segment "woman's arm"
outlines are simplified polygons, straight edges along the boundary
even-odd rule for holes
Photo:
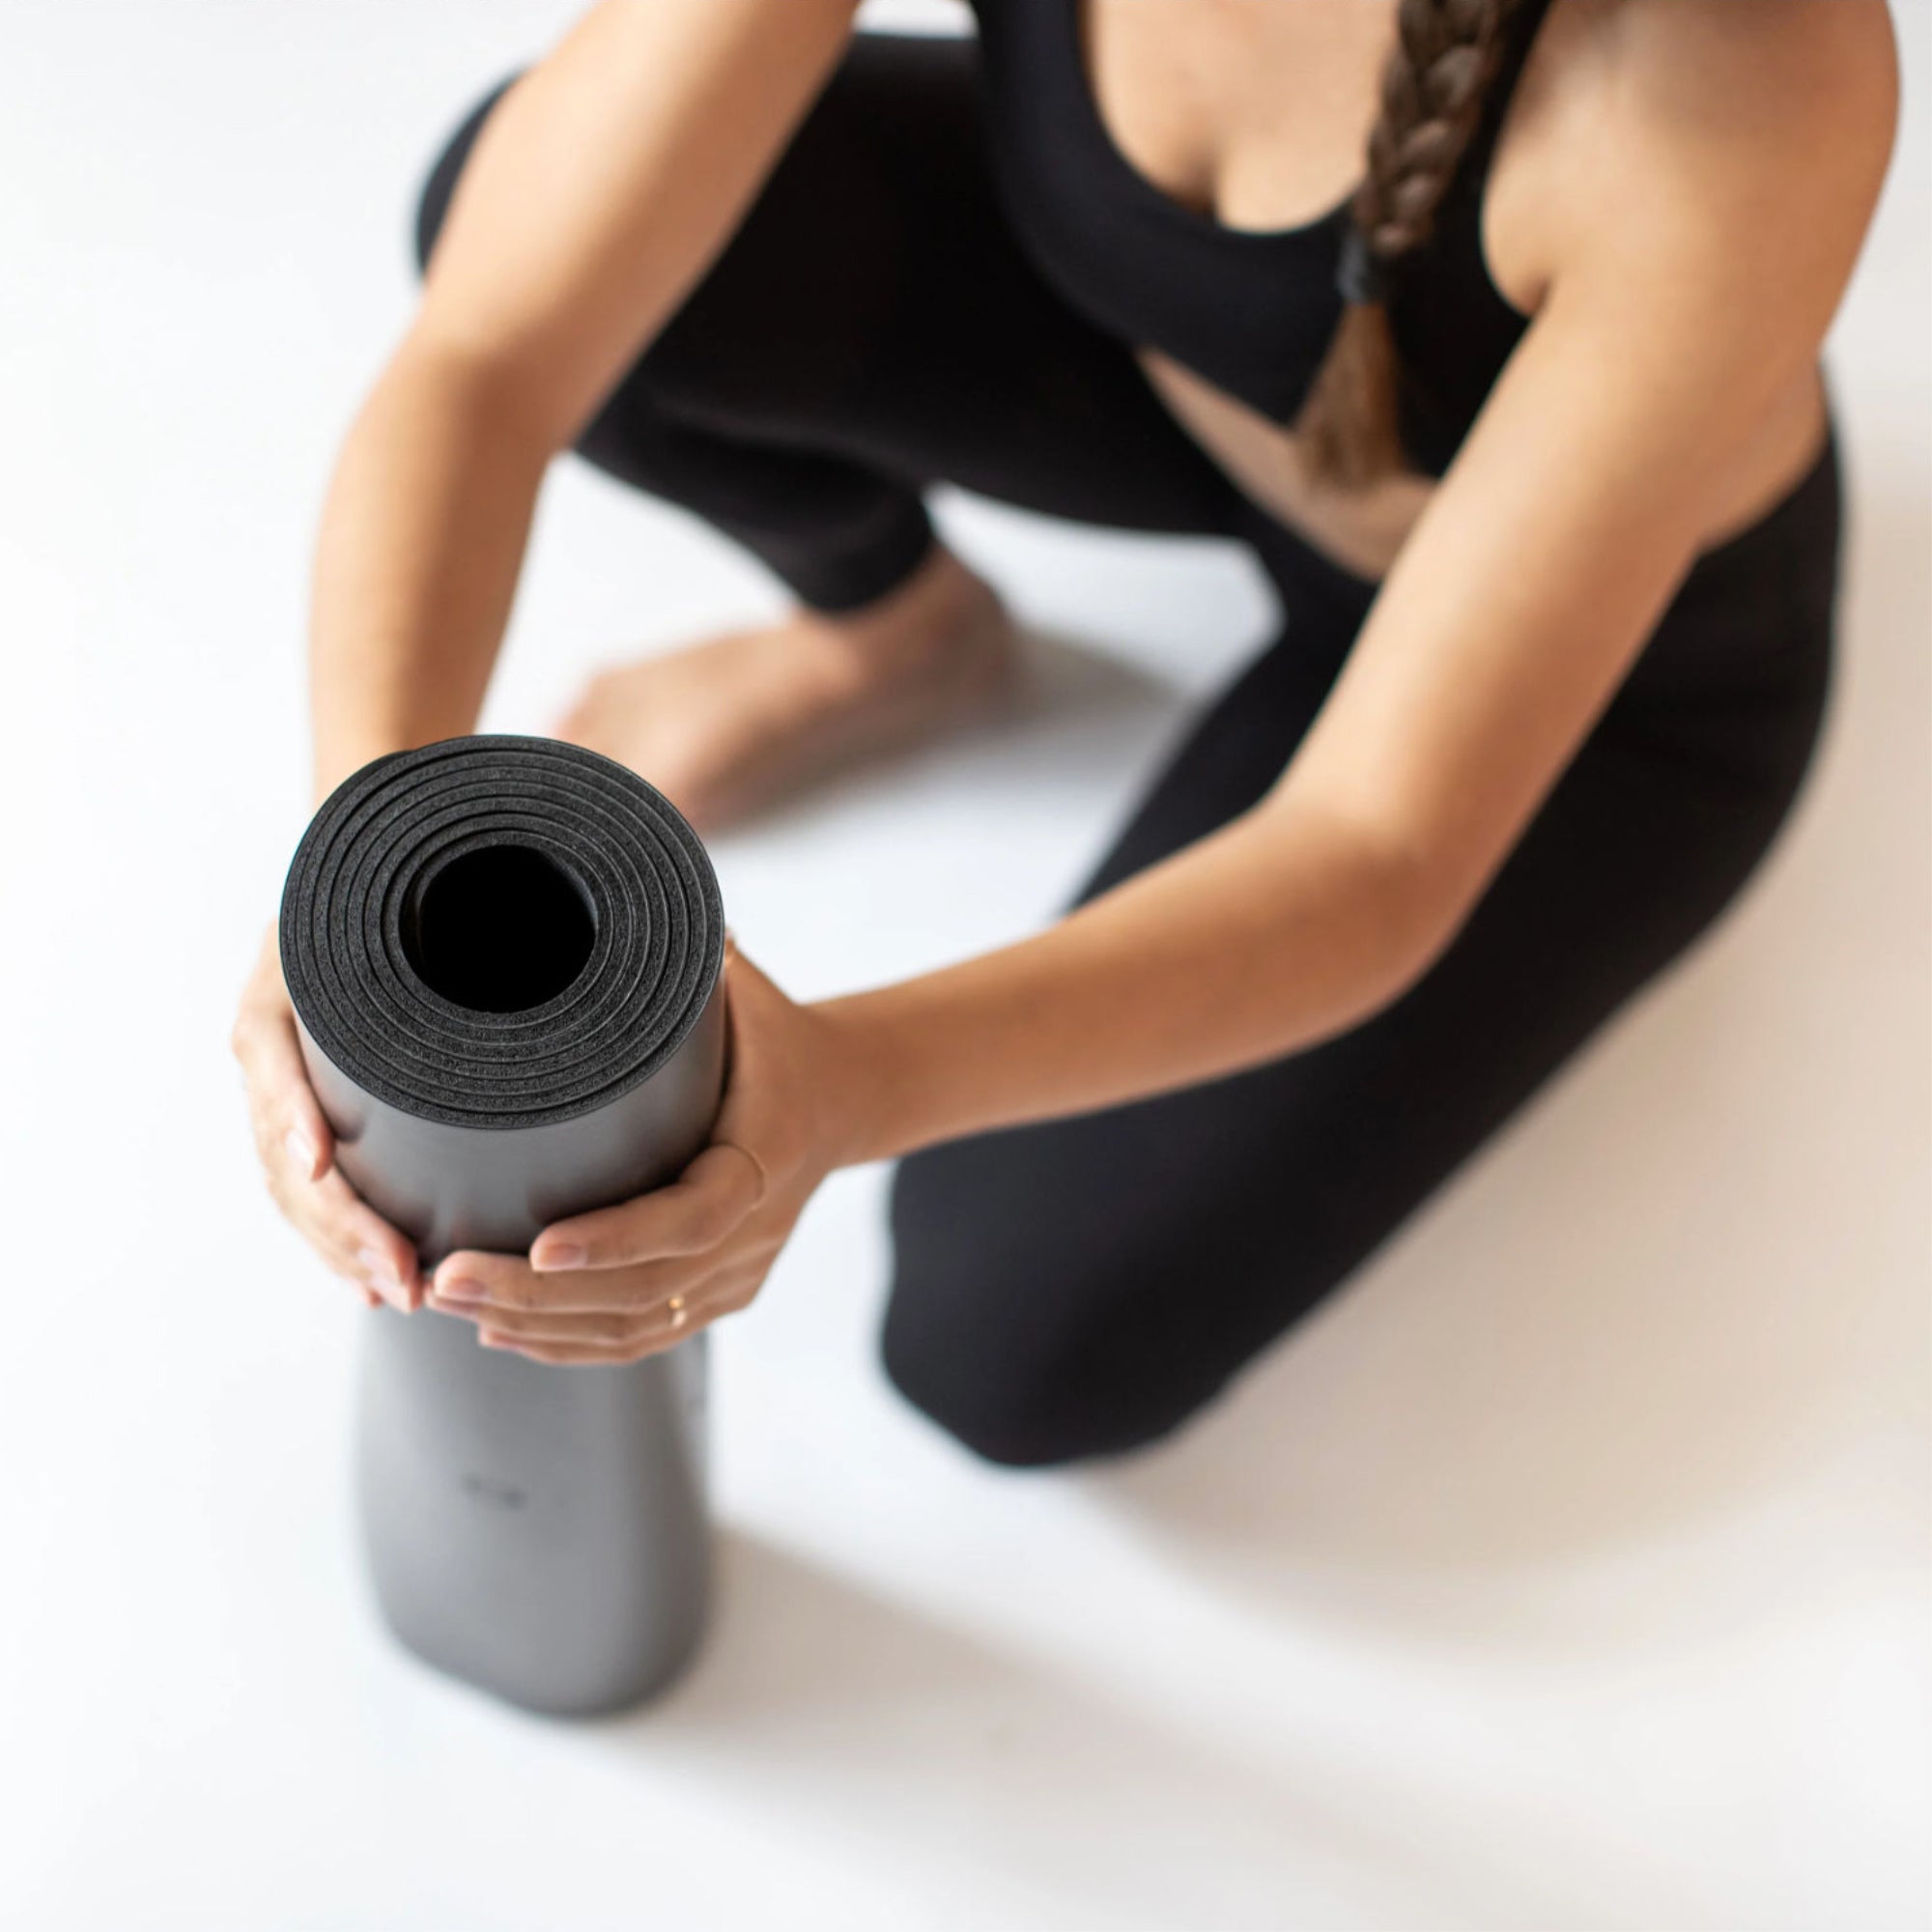
[[[315,569],[310,662],[317,797],[369,758],[471,729],[508,614],[542,474],[716,255],[837,62],[858,0],[606,0],[493,111],[454,197],[415,321],[352,426],[328,494]],[[406,1309],[420,1293],[414,1246],[360,1201],[333,1165],[333,1136],[308,1085],[271,931],[242,1000],[232,1042],[247,1081],[252,1129],[269,1185],[284,1212],[337,1273]]]
[[[313,591],[311,679],[317,795],[374,755],[472,729],[512,601],[543,472],[711,263],[839,57],[858,0],[606,0],[505,96],[484,128],[455,195],[413,324],[356,417],[340,456],[322,523]]]
[[[1730,497],[1740,460],[1809,374],[1861,243],[1889,156],[1896,86],[1884,10],[1815,0],[1764,9],[1747,0],[1631,0],[1614,17],[1616,73],[1559,194],[1565,225],[1550,251],[1547,298],[1464,447],[1413,531],[1312,732],[1272,793],[1244,816],[1025,942],[923,978],[825,1008],[867,1072],[855,1116],[855,1151],[880,1156],[1001,1124],[1092,1109],[1225,1073],[1295,1050],[1361,1020],[1409,985],[1449,942],[1632,664]]]

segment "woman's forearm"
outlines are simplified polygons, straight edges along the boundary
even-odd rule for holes
[[[500,99],[477,140],[436,246],[417,321],[359,414],[339,461],[319,543],[313,619],[312,679],[317,783],[325,789],[373,755],[471,728],[508,615],[541,478],[724,244],[834,67],[850,31],[853,0],[604,0]]]
[[[824,1004],[817,1010],[845,1037],[856,1068],[850,1159],[875,1159],[980,1130],[1100,1108],[1257,1065],[1345,1029],[1391,1000],[1421,969],[1438,942],[1441,921],[1406,863],[1315,811],[1270,802],[1024,941],[921,978]]]
[[[372,756],[472,730],[510,610],[550,446],[546,437],[522,423],[507,400],[492,393],[488,378],[442,350],[406,341],[365,402],[344,444],[328,494],[319,538],[313,589],[310,664],[315,780],[318,797]]]

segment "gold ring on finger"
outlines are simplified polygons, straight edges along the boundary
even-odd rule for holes
[[[670,1325],[674,1328],[682,1327],[689,1319],[683,1294],[674,1294],[669,1297],[667,1305],[670,1315]]]

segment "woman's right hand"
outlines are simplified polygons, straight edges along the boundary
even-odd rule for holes
[[[361,1200],[333,1163],[334,1139],[308,1081],[298,1039],[294,1014],[281,972],[275,930],[271,926],[242,1000],[232,1037],[233,1050],[243,1070],[255,1141],[270,1192],[282,1211],[331,1269],[356,1285],[371,1308],[384,1301],[405,1314],[420,1304],[422,1290],[414,1246]]]

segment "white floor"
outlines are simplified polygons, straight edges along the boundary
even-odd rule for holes
[[[355,1317],[261,1197],[224,1043],[232,997],[303,816],[298,647],[308,535],[331,442],[405,312],[404,198],[440,126],[569,14],[538,0],[118,3],[23,14],[0,70],[0,614],[6,645],[0,1156],[14,1256],[0,1446],[11,1481],[0,1546],[0,1922],[26,1932],[526,1932],[624,1927],[1903,1927],[1927,1923],[1928,535],[1928,135],[1917,121],[1833,355],[1855,482],[1845,672],[1826,756],[1796,828],[1744,908],[1331,1308],[1178,1448],[1106,1476],[1010,1478],[978,1467],[889,1397],[871,1356],[883,1274],[879,1173],[843,1176],[816,1203],[761,1304],[720,1335],[717,1457],[726,1593],[714,1643],[686,1688],[648,1716],[583,1730],[524,1720],[419,1671],[377,1633],[357,1574],[343,1473]],[[746,946],[801,994],[945,959],[1044,918],[1198,695],[1260,638],[1268,613],[1251,573],[1215,548],[1108,539],[958,502],[947,523],[1045,630],[1038,698],[1010,727],[865,780],[718,852]],[[771,592],[705,535],[570,469],[550,494],[495,721],[538,728],[590,663],[765,609]],[[1932,77],[1932,19],[1904,0],[1915,113]]]

